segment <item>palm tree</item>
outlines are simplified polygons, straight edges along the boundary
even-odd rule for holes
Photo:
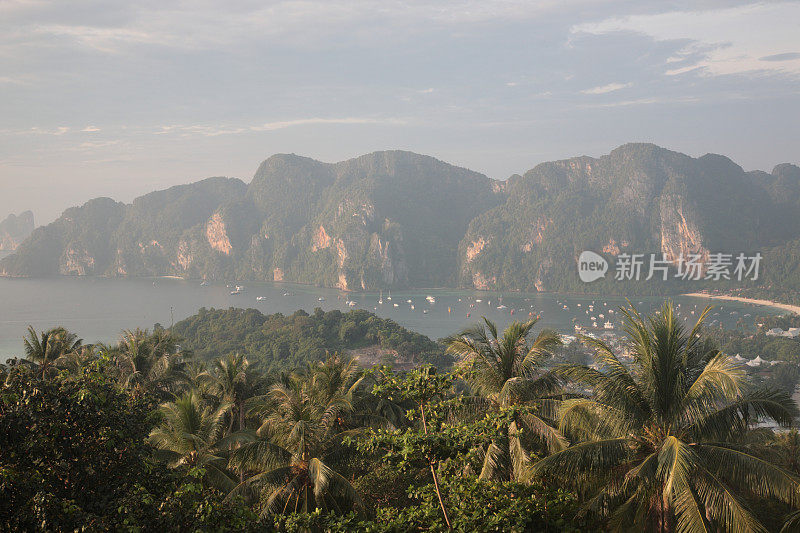
[[[797,476],[800,476],[800,433],[795,427],[789,431],[776,434],[773,440],[767,447],[767,453],[777,457],[781,465],[786,469],[792,472]]]
[[[259,497],[263,513],[308,512],[318,508],[328,511],[346,512],[361,503],[352,485],[330,466],[342,452],[341,440],[347,432],[341,430],[341,416],[353,410],[345,389],[348,380],[344,378],[349,372],[338,373],[333,369],[345,370],[347,366],[334,359],[322,365],[306,379],[295,374],[282,382],[272,385],[267,396],[270,407],[257,434],[258,440],[244,444],[232,452],[230,465],[247,476],[234,494],[253,490]]]
[[[49,368],[58,358],[78,351],[82,345],[82,339],[78,339],[76,335],[62,327],[58,327],[41,332],[39,336],[33,326],[29,326],[27,335],[24,339],[25,358],[39,366],[43,377]]]
[[[585,507],[609,515],[612,529],[689,532],[714,530],[735,531],[766,531],[745,501],[746,496],[770,498],[796,506],[800,487],[797,477],[753,452],[747,440],[758,420],[769,418],[787,427],[799,410],[785,392],[747,387],[745,372],[735,361],[717,350],[701,337],[702,324],[710,308],[705,310],[692,330],[687,332],[676,317],[672,303],[667,301],[658,315],[645,319],[635,309],[623,310],[628,349],[632,362],[627,367],[606,343],[584,337],[593,348],[596,367],[566,366],[561,372],[576,383],[594,389],[594,397],[565,400],[560,410],[560,428],[567,434],[584,437],[585,441],[545,458],[533,467],[534,476],[551,476],[567,483],[576,483],[592,496]]]
[[[242,435],[233,435],[223,439],[225,414],[230,410],[230,404],[224,403],[215,408],[206,405],[195,391],[188,391],[174,401],[163,404],[160,409],[163,422],[150,433],[149,441],[157,450],[157,456],[174,468],[183,467],[201,467],[205,469],[205,479],[211,484],[225,491],[231,490],[236,483],[226,468],[227,463],[226,448]]]
[[[102,347],[94,344],[89,344],[81,346],[77,349],[61,356],[54,362],[54,366],[59,369],[67,371],[70,375],[75,375],[98,359],[98,350]]]
[[[165,398],[181,390],[181,384],[188,381],[184,373],[185,360],[190,354],[180,349],[175,338],[168,331],[161,329],[155,331],[151,334],[146,330],[137,328],[133,330],[124,330],[120,342],[112,351],[116,358],[123,385],[127,388],[144,388],[156,393]]]
[[[248,361],[244,356],[237,354],[231,354],[225,358],[215,360],[210,368],[197,375],[196,382],[222,402],[229,404],[231,408],[228,426],[228,433],[232,433],[235,419],[237,422],[237,431],[245,430],[246,402],[256,395],[263,381],[258,374],[254,373]]]
[[[447,340],[447,351],[461,359],[460,365],[467,371],[467,379],[473,387],[488,403],[487,407],[493,409],[515,405],[524,405],[530,409],[519,414],[506,430],[503,438],[489,445],[485,453],[480,479],[519,479],[530,464],[530,456],[521,433],[526,433],[540,441],[546,451],[555,451],[563,449],[567,443],[548,418],[555,415],[555,408],[558,404],[559,382],[552,373],[541,369],[541,364],[556,346],[561,345],[560,337],[554,331],[542,330],[529,347],[527,338],[538,321],[537,317],[526,322],[512,322],[499,337],[495,323],[483,318],[484,323],[465,330]]]

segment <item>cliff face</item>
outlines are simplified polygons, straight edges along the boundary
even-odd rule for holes
[[[745,172],[736,164],[723,156],[707,155],[696,159],[652,145],[632,144],[623,146],[600,158],[583,157],[543,164],[506,183],[506,203],[473,218],[459,247],[460,285],[480,289],[600,291],[613,292],[618,289],[607,278],[587,286],[578,280],[575,261],[584,249],[604,254],[611,261],[621,253],[638,254],[663,253],[674,265],[682,254],[700,254],[706,261],[710,252],[752,252],[779,245],[796,235],[800,222],[800,169],[791,165],[778,165],[771,175]]]
[[[692,254],[697,254],[707,261],[709,251],[703,244],[703,237],[693,214],[689,213],[685,207],[683,199],[676,195],[668,194],[661,197],[660,206],[660,250],[668,261],[676,263],[681,256],[685,258]]]
[[[101,198],[68,210],[55,222],[32,232],[13,255],[0,260],[0,275],[95,275],[118,276],[178,275],[193,278],[291,281],[357,290],[399,287],[458,286],[481,289],[615,292],[608,278],[587,286],[579,282],[573,264],[582,250],[593,250],[611,259],[624,253],[662,253],[673,263],[682,255],[767,250],[778,262],[789,256],[800,233],[800,167],[779,164],[772,172],[745,172],[728,158],[715,155],[693,158],[649,144],[627,144],[600,158],[582,157],[541,164],[523,174],[498,183],[480,174],[421,155],[401,151],[378,152],[332,165],[293,155],[276,155],[263,162],[249,185],[237,179],[213,178],[144,195],[128,205]]]
[[[236,270],[244,278],[275,279],[338,287],[345,290],[358,290],[410,286],[454,285],[457,280],[456,250],[472,215],[498,204],[502,196],[491,180],[479,174],[444,163],[433,158],[407,152],[379,152],[331,165],[292,155],[273,156],[262,164],[249,188],[248,195],[259,212],[260,226]],[[461,205],[462,209],[450,211],[441,207],[448,204]]]
[[[248,279],[290,281],[340,287],[346,291],[415,285],[455,285],[457,278],[456,250],[472,215],[499,204],[503,192],[487,177],[425,156],[404,152],[380,152],[332,165],[292,155],[276,155],[263,162],[249,186],[236,179],[214,178],[145,195],[127,206],[102,198],[70,210],[23,245],[18,254],[0,261],[0,273],[7,275],[95,275],[118,276],[176,275],[217,279]],[[451,212],[441,207],[450,204],[459,207]],[[37,256],[47,256],[47,260],[37,264]],[[98,210],[114,210],[103,215]]]
[[[28,237],[35,227],[33,213],[30,211],[26,211],[17,215],[11,214],[4,220],[0,222],[0,251],[13,251]]]

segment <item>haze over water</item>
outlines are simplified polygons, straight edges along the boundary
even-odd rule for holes
[[[121,330],[134,327],[151,328],[157,322],[166,327],[195,313],[202,307],[226,308],[230,307],[255,308],[265,314],[276,313],[290,314],[301,308],[311,313],[315,308],[349,310],[346,300],[356,301],[355,309],[364,309],[394,320],[407,328],[436,339],[455,333],[485,316],[503,326],[512,320],[526,320],[530,313],[542,315],[541,324],[564,333],[573,333],[575,323],[590,327],[594,315],[600,327],[609,318],[619,332],[618,312],[609,313],[627,302],[621,297],[578,296],[550,293],[529,294],[484,292],[469,290],[423,289],[395,292],[383,293],[384,305],[378,305],[379,293],[346,293],[333,289],[282,283],[244,283],[244,294],[230,295],[231,289],[221,282],[200,287],[200,282],[175,279],[112,279],[96,277],[75,278],[64,277],[41,279],[0,279],[0,361],[22,353],[22,338],[29,324],[39,330],[61,325],[76,333],[87,342],[112,342],[117,340]],[[780,313],[774,308],[688,297],[675,297],[683,317],[690,323],[705,305],[712,304],[718,313],[708,320],[719,320],[728,328],[733,328],[741,316],[752,327],[754,316]],[[648,313],[656,310],[664,299],[652,297],[632,300],[639,310]],[[435,296],[436,304],[425,301],[427,295]],[[587,306],[594,302],[593,312],[586,314]],[[267,297],[262,301],[256,301],[257,295]]]

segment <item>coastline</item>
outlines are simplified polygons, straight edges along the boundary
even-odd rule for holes
[[[698,292],[694,292],[692,293],[686,293],[681,296],[695,297],[731,301],[743,303],[748,303],[772,307],[791,312],[791,313],[800,314],[800,306],[797,305],[785,304],[768,300],[741,297],[724,295],[715,295]]]

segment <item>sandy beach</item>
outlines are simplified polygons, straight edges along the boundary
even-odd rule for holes
[[[748,298],[724,295],[715,295],[703,293],[688,293],[683,296],[697,297],[740,302],[768,306],[785,310],[796,314],[800,314],[800,306],[780,303],[768,300]]]

